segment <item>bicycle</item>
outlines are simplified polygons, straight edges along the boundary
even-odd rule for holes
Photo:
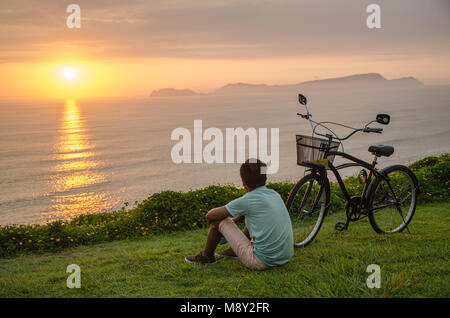
[[[403,165],[392,165],[380,170],[375,167],[378,159],[382,156],[389,157],[394,151],[394,147],[381,145],[368,147],[368,151],[375,155],[372,163],[364,161],[342,151],[338,151],[343,141],[348,139],[357,132],[372,133],[382,133],[383,128],[374,128],[368,126],[375,122],[385,125],[389,124],[391,117],[387,114],[378,114],[376,118],[361,128],[356,128],[333,122],[317,122],[313,120],[307,106],[307,98],[299,93],[299,103],[305,107],[306,114],[297,113],[300,117],[309,121],[312,129],[312,136],[296,135],[297,155],[297,164],[306,167],[305,176],[299,180],[292,190],[286,202],[286,206],[293,224],[295,247],[304,247],[313,241],[321,227],[330,205],[330,182],[328,178],[328,170],[332,171],[346,202],[345,207],[346,221],[335,224],[335,230],[340,231],[347,230],[350,223],[368,217],[372,228],[378,233],[396,233],[407,229],[415,212],[419,187],[417,178],[409,168]],[[363,186],[362,193],[357,196],[350,196],[338,170],[349,167],[363,167],[357,178]],[[342,126],[352,130],[346,137],[339,137],[324,124],[332,124]],[[332,165],[336,155],[351,161],[337,166]],[[327,133],[317,132],[318,127],[326,128]],[[314,134],[325,138],[315,137]]]

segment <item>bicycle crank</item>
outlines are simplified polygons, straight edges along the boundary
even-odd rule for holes
[[[351,196],[351,201],[346,203],[345,207],[346,211],[347,219],[351,221],[355,221],[359,220],[362,214],[361,211],[361,202],[362,200],[360,196],[353,196],[352,198]]]

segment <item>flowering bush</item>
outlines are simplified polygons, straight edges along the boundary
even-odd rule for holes
[[[416,175],[419,181],[420,189],[419,202],[431,202],[448,200],[450,192],[450,154],[445,154],[438,157],[433,156],[425,158],[410,165],[410,167]]]
[[[212,208],[224,205],[230,201],[243,195],[246,190],[230,185],[224,186],[209,186],[201,189],[184,192],[166,191],[155,193],[132,209],[105,213],[82,215],[69,221],[58,221],[43,225],[12,225],[0,227],[0,257],[11,256],[21,253],[58,251],[68,247],[91,244],[98,242],[140,237],[144,237],[152,234],[206,227],[207,223],[204,216]],[[449,200],[450,180],[450,155],[446,154],[438,157],[428,157],[415,163],[410,166],[419,179],[420,189],[419,202],[444,201]],[[331,196],[330,213],[344,208],[345,201],[337,183],[331,183]],[[266,186],[275,190],[286,200],[295,183],[289,181],[284,182],[270,183]],[[361,194],[362,186],[356,177],[345,178],[345,184],[351,196]]]

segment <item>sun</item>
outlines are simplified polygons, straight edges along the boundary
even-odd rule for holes
[[[65,79],[69,80],[73,80],[76,79],[77,75],[77,72],[75,68],[71,67],[64,67],[61,72],[61,76]]]

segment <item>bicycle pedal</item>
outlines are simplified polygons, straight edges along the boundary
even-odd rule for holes
[[[343,230],[347,229],[346,223],[341,222],[337,222],[339,223],[336,223],[334,229],[335,227],[335,230],[339,231],[343,231]]]

